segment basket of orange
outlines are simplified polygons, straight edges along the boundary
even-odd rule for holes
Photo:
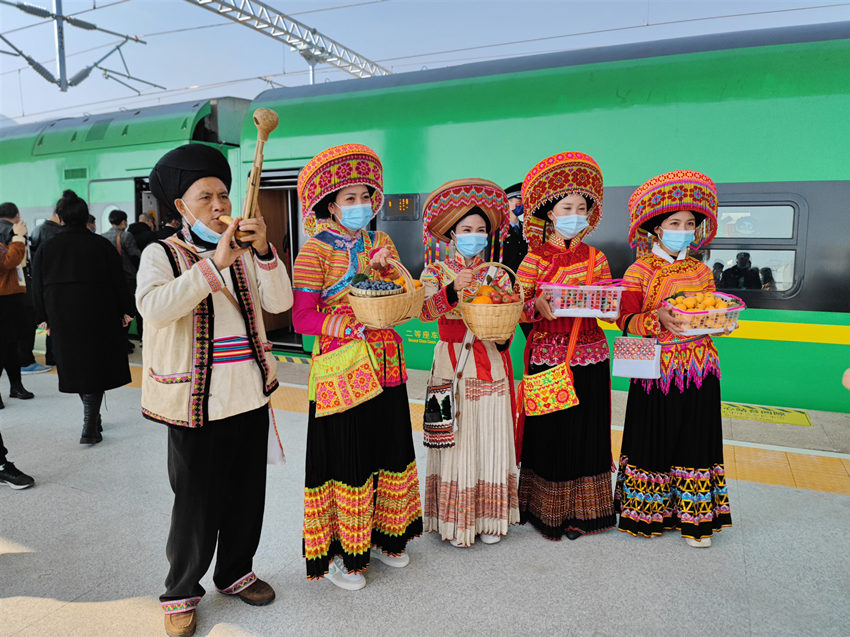
[[[716,292],[704,292],[690,293],[680,292],[675,295],[664,300],[664,304],[679,315],[685,317],[688,322],[687,328],[680,333],[686,336],[694,336],[719,333],[736,328],[739,316],[746,307],[743,301],[734,295]]]
[[[400,261],[392,258],[387,262],[402,274],[396,278],[378,276],[375,270],[368,274],[358,274],[354,276],[348,290],[348,300],[358,321],[367,327],[375,329],[392,328],[419,316],[424,302],[425,290],[420,281],[414,279]]]
[[[499,286],[494,277],[488,275],[480,286],[470,294],[465,296],[459,306],[462,319],[469,330],[480,340],[507,340],[513,336],[522,314],[524,297],[521,287],[516,283],[512,286]],[[488,262],[476,266],[473,270],[473,275],[485,268],[496,267],[516,276],[514,271],[500,263]]]

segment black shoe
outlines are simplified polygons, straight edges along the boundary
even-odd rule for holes
[[[568,529],[566,532],[566,537],[570,540],[575,540],[582,536],[582,533],[574,529]]]
[[[84,410],[84,423],[79,444],[96,444],[102,441],[102,436],[100,432],[102,431],[101,419],[99,411],[103,394],[83,394],[82,399]]]
[[[0,465],[0,484],[5,484],[16,490],[25,489],[34,485],[34,479],[18,470],[13,463],[7,461],[4,465]]]
[[[34,398],[34,394],[25,389],[22,385],[17,385],[19,386],[12,387],[9,394],[11,398],[25,399],[30,399]]]
[[[2,397],[0,397],[0,409],[3,409],[5,407],[3,401],[2,402]]]
[[[84,426],[82,430],[80,440],[80,444],[86,444],[93,445],[101,442],[103,438],[100,432],[96,430],[92,431],[91,429]]]

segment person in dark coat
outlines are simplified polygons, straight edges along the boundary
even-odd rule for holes
[[[127,228],[127,232],[133,234],[137,247],[140,252],[144,250],[146,246],[156,239],[155,234],[156,227],[154,217],[148,213],[141,213],[137,222],[130,224]]]
[[[89,214],[87,204],[71,190],[66,190],[55,208],[67,229],[40,248],[33,262],[33,299],[38,320],[46,323],[52,335],[60,392],[80,394],[84,408],[84,422],[80,444],[96,444],[102,440],[100,409],[104,391],[125,385],[131,380],[126,350],[126,336],[123,328],[129,323],[131,307],[120,257],[108,240],[89,231],[86,226]]]
[[[523,235],[522,218],[523,210],[521,196],[521,183],[517,183],[504,190],[508,196],[510,225],[508,235],[503,244],[502,253],[502,263],[516,272],[528,251],[528,245]]]

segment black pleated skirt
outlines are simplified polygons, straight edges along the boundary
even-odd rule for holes
[[[611,478],[611,410],[609,360],[590,365],[571,367],[579,404],[571,408],[540,416],[526,416],[523,437],[519,491],[519,503],[521,523],[529,522],[547,538],[558,540],[570,529],[584,534],[602,531],[615,525]],[[544,371],[544,367],[531,366],[529,373]]]
[[[421,504],[406,385],[386,388],[375,398],[344,412],[321,417],[315,417],[315,402],[309,404],[305,476],[305,516],[302,548],[307,561],[307,576],[320,579],[327,571],[330,560],[339,554],[350,572],[364,571],[369,563],[369,548],[374,546],[389,554],[399,554],[405,551],[408,541],[421,534],[423,529]]]
[[[663,529],[680,529],[683,536],[698,539],[708,537],[725,526],[732,525],[723,459],[720,381],[714,374],[704,377],[700,388],[691,382],[682,393],[673,385],[667,395],[655,385],[648,393],[637,380],[630,385],[615,496],[617,511],[620,515],[619,529],[635,535],[649,536],[660,535]]]

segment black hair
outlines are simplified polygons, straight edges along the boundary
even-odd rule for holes
[[[18,216],[19,212],[18,207],[14,203],[10,202],[7,202],[0,204],[0,218],[5,219],[13,219]]]
[[[89,210],[86,202],[82,199],[72,190],[65,190],[56,205],[55,212],[62,221],[64,225],[75,227],[85,226],[88,220],[89,214]]]
[[[117,210],[112,210],[109,214],[108,219],[111,225],[115,226],[120,224],[128,219],[127,213],[122,210],[115,209]]]
[[[556,204],[567,196],[553,199],[543,204],[533,215],[543,220],[548,222],[548,213],[553,209]],[[595,201],[592,197],[582,194],[586,204],[588,213],[589,213],[595,204]]]
[[[491,224],[488,216],[481,208],[474,206],[457,221],[451,228],[448,234],[454,233],[459,223],[468,217],[478,215],[484,219],[487,234],[489,235],[491,231]]]
[[[679,210],[661,214],[648,220],[641,225],[642,229],[646,230],[649,234],[654,235],[657,228],[667,219],[674,214],[683,210]],[[690,210],[685,210],[694,214],[695,224],[698,228],[705,218],[705,214]]]
[[[326,219],[330,218],[329,205],[335,202],[336,197],[341,188],[330,193],[321,199],[314,207],[314,212],[317,219]],[[367,185],[367,189],[371,198],[374,194],[375,188]]]

